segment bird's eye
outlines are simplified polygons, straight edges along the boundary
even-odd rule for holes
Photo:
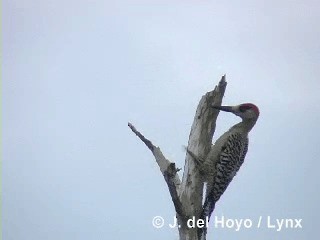
[[[250,107],[252,106],[249,106],[243,105],[239,107],[239,111],[242,112],[244,112],[252,108]]]

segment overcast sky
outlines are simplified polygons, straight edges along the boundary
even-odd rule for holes
[[[164,154],[182,168],[184,164],[184,153],[181,146],[186,144],[197,104],[204,93],[213,89],[223,74],[227,74],[228,84],[223,104],[230,105],[253,101],[260,109],[260,118],[250,134],[249,150],[243,167],[217,205],[215,215],[230,218],[250,218],[255,224],[259,217],[284,218],[302,218],[303,229],[286,229],[278,232],[263,225],[259,228],[243,229],[237,232],[233,229],[210,228],[209,239],[225,240],[236,239],[251,240],[260,239],[316,239],[319,232],[320,194],[319,168],[320,142],[319,137],[320,103],[320,5],[317,1],[140,1],[28,0],[3,0],[3,174],[2,205],[3,240],[126,239],[178,239],[178,230],[166,227],[156,230],[150,222],[155,215],[163,216],[168,221],[172,221],[174,209],[165,183],[151,153],[126,125],[129,121],[161,148]],[[240,119],[227,113],[220,113],[215,139]]]

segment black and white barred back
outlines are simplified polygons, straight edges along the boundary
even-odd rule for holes
[[[207,195],[205,201],[211,203],[204,205],[208,208],[203,210],[206,216],[213,211],[215,204],[220,198],[225,191],[232,180],[240,168],[244,161],[244,159],[248,149],[248,138],[239,133],[234,133],[229,136],[228,139],[222,149],[215,167],[216,170],[212,185],[212,189]]]

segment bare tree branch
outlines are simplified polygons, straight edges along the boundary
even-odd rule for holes
[[[175,207],[176,213],[183,218],[186,218],[184,209],[182,204],[180,200],[178,195],[177,188],[175,185],[173,180],[177,172],[177,170],[175,166],[175,163],[171,163],[168,168],[163,174],[166,182],[168,186],[170,194],[172,198],[173,203]]]
[[[146,139],[131,123],[128,123],[129,128],[142,140],[149,149],[153,152],[155,147],[150,140]]]
[[[151,141],[146,138],[130,123],[127,124],[133,132],[139,137],[152,152],[168,186],[169,190],[177,215],[178,223],[181,227],[179,229],[180,240],[189,240],[206,239],[206,229],[188,228],[187,223],[188,217],[194,217],[198,220],[203,210],[202,202],[204,185],[198,170],[196,163],[190,154],[186,154],[184,170],[182,181],[180,179],[177,173],[178,169],[176,168],[175,164],[166,159],[159,147],[154,146]],[[206,93],[201,99],[198,105],[190,133],[189,138],[188,145],[186,149],[191,152],[200,159],[206,157],[210,150],[212,144],[212,140],[215,129],[217,116],[220,112],[213,109],[211,105],[220,106],[222,101],[227,84],[225,80],[225,76],[223,76],[218,84],[213,91]]]
[[[175,163],[173,163],[166,159],[159,147],[154,146],[152,142],[146,138],[130,123],[128,123],[129,128],[140,138],[151,151],[152,152],[161,171],[168,186],[171,197],[174,204],[175,209],[177,213],[180,217],[185,218],[185,214],[183,206],[179,198],[178,193],[181,183],[181,181],[177,173],[180,170],[175,167]]]

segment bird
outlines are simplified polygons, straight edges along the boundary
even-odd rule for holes
[[[208,155],[204,158],[197,156],[186,148],[186,150],[195,160],[195,161],[199,167],[199,172],[207,186],[205,200],[200,218],[205,219],[206,217],[210,218],[217,202],[225,191],[239,170],[244,161],[248,148],[249,141],[248,134],[256,124],[260,113],[258,107],[252,103],[244,103],[236,106],[212,106],[214,109],[235,114],[235,115],[240,117],[242,121],[232,126],[229,130],[219,137],[211,147]]]

